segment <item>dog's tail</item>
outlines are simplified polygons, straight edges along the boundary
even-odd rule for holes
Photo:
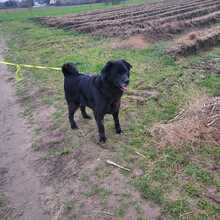
[[[64,65],[63,63],[62,70],[62,71],[65,77],[70,76],[78,76],[79,74],[78,70],[77,69],[73,63],[65,63]]]

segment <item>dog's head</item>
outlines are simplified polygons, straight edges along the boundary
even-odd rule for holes
[[[122,92],[123,91],[127,90],[127,87],[129,83],[130,71],[130,69],[133,67],[128,62],[122,59],[123,60],[109,61],[108,61],[104,67],[101,72],[102,77],[105,82],[107,82],[115,87],[119,88]]]

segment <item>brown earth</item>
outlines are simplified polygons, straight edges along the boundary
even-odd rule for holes
[[[157,124],[152,128],[151,133],[156,141],[156,145],[160,147],[169,146],[181,147],[182,146],[189,143],[194,146],[198,146],[202,144],[212,144],[219,145],[220,143],[220,97],[205,97],[207,96],[196,99],[191,104],[183,110],[172,120],[165,124]]]
[[[137,219],[139,214],[134,207],[134,203],[142,210],[147,219],[157,219],[161,214],[158,206],[142,198],[140,193],[135,190],[130,184],[131,179],[122,174],[119,169],[106,164],[106,160],[115,160],[114,144],[110,143],[105,145],[101,145],[97,144],[96,135],[96,126],[93,120],[89,121],[82,120],[78,111],[76,117],[77,122],[80,127],[78,131],[71,132],[71,130],[65,131],[59,130],[54,132],[46,130],[44,135],[40,135],[40,141],[38,143],[40,151],[49,151],[55,149],[62,153],[63,146],[63,139],[64,133],[74,135],[73,149],[70,154],[53,154],[44,159],[40,159],[36,162],[35,166],[38,172],[42,174],[42,180],[46,187],[47,194],[44,194],[44,205],[46,210],[52,215],[54,219],[66,220],[71,219],[95,219],[99,220],[108,219],[116,219],[117,211],[122,205],[127,207],[125,219]],[[45,128],[48,123],[51,124],[50,116],[44,118],[44,123],[40,125]],[[58,135],[58,142],[54,141]],[[131,178],[133,177],[131,171]]]
[[[118,44],[115,39],[112,47],[119,48],[143,48],[145,47],[143,39],[147,39],[151,42],[163,39],[175,39],[177,35],[183,34],[187,36],[192,34],[192,30],[199,38],[193,43],[187,41],[190,45],[186,43],[178,44],[174,43],[168,51],[171,55],[186,55],[190,53],[199,51],[201,49],[211,46],[211,47],[219,43],[218,36],[218,28],[214,27],[211,29],[212,35],[206,29],[220,23],[220,1],[216,0],[180,0],[176,1],[170,0],[152,4],[147,4],[104,10],[100,10],[93,12],[76,15],[69,15],[61,17],[43,17],[36,19],[42,24],[55,27],[102,36],[120,38]],[[135,38],[136,44],[132,42],[132,38]],[[137,36],[142,36],[142,37],[137,40]],[[124,38],[124,42],[120,40]],[[188,38],[184,36],[183,38]]]
[[[99,14],[93,13],[88,13],[77,15],[71,15],[60,17],[47,17],[39,18],[40,22],[49,25],[49,26],[62,27],[69,29],[73,29],[77,31],[100,35],[113,37],[114,36],[118,36],[127,37],[136,34],[143,34],[154,39],[166,37],[169,34],[176,34],[173,26],[177,26],[176,28],[178,32],[183,31],[183,32],[188,31],[185,29],[193,28],[202,24],[207,25],[211,23],[217,23],[219,20],[218,13],[220,9],[220,2],[216,0],[212,0],[198,1],[200,0],[186,1],[180,0],[175,2],[171,1],[148,5],[150,4],[135,6],[131,6],[118,9],[106,10],[99,10]],[[208,20],[204,24],[205,18]],[[165,30],[167,33],[162,34]],[[200,18],[203,22],[199,22]],[[208,15],[208,18],[203,17]]]
[[[111,48],[116,49],[127,49],[131,48],[136,49],[143,49],[148,47],[151,43],[151,42],[146,39],[143,35],[134,35],[136,36],[132,36],[125,40],[123,39],[118,39],[113,41],[111,47]]]
[[[190,54],[194,54],[203,49],[204,50],[219,44],[220,42],[220,28],[211,28],[201,31],[195,31],[187,34],[181,37],[175,41],[173,46],[167,50],[167,53],[176,56],[184,56]]]

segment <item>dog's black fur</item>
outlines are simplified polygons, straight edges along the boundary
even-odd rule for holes
[[[119,119],[120,100],[124,90],[125,90],[129,83],[130,69],[133,67],[127,61],[123,60],[117,60],[115,61],[110,61],[106,64],[102,70],[100,75],[88,75],[79,73],[73,63],[65,63],[62,67],[62,71],[64,75],[64,85],[65,97],[68,105],[69,115],[69,121],[72,129],[78,128],[76,123],[74,119],[74,114],[76,110],[80,107],[81,112],[83,117],[88,119],[92,118],[86,113],[85,107],[89,107],[93,110],[97,125],[99,134],[99,142],[106,142],[105,130],[103,122],[105,114],[112,114],[115,124],[116,133],[120,134],[122,131],[120,126]]]

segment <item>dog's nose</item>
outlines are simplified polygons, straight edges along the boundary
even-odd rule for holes
[[[129,79],[125,80],[124,84],[125,82],[125,84],[129,84],[129,80],[127,80]]]

